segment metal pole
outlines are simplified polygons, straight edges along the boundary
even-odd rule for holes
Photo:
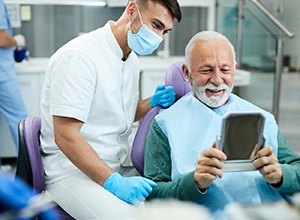
[[[281,85],[282,71],[283,53],[284,47],[284,43],[282,39],[280,38],[278,39],[277,48],[276,67],[275,78],[274,78],[273,105],[273,114],[278,124],[279,118],[279,111],[280,97]]]
[[[243,26],[244,12],[244,8],[245,0],[240,0],[238,3],[238,21],[237,38],[237,45],[236,56],[236,60],[238,65],[241,65],[242,52],[243,42]]]

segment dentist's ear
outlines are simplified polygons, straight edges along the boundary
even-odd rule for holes
[[[136,2],[132,1],[130,2],[129,2],[126,8],[126,13],[130,21],[131,21],[133,20],[134,12],[136,12],[137,7]]]

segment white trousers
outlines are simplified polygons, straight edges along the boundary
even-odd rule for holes
[[[110,220],[135,220],[138,213],[138,207],[129,204],[121,200],[98,184],[81,172],[71,176],[54,183],[46,185],[46,189],[47,193],[51,196],[53,200],[74,218],[80,220],[93,220],[97,219]],[[127,175],[123,173],[124,177]]]

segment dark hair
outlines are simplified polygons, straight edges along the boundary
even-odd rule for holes
[[[142,6],[146,8],[149,1],[157,3],[162,5],[166,7],[170,12],[174,19],[175,17],[180,23],[182,16],[179,4],[178,4],[177,0],[137,0],[135,1],[141,4],[141,6]],[[131,1],[133,0],[129,0],[129,2]]]

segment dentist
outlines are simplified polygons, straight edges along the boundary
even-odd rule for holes
[[[139,94],[139,63],[137,55],[147,55],[152,53],[159,45],[167,33],[172,29],[175,19],[181,21],[181,12],[177,0],[136,0],[129,1],[121,17],[116,21],[108,21],[105,26],[72,40],[59,49],[50,59],[46,74],[42,93],[41,106],[42,118],[41,143],[46,182],[46,190],[57,203],[72,216],[77,219],[124,219],[134,217],[137,211],[137,205],[148,197],[156,183],[138,175],[131,162],[128,138],[131,132],[133,122],[139,120],[153,107],[158,105],[167,107],[174,103],[175,95],[173,87],[158,86],[153,96],[144,100],[138,100]]]

